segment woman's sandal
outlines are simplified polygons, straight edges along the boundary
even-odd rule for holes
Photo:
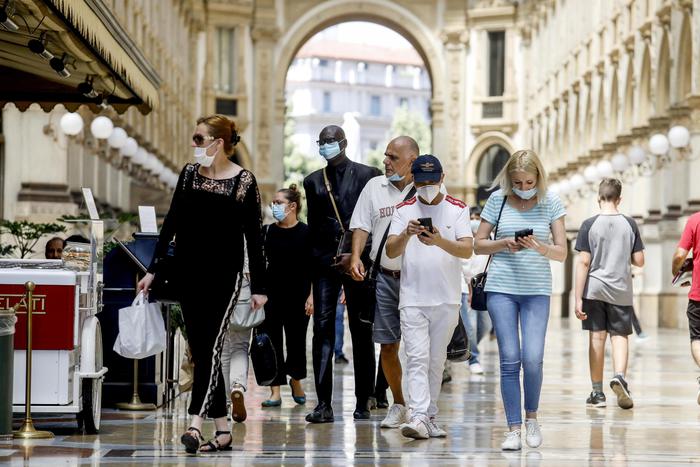
[[[233,440],[230,431],[215,431],[215,437],[200,446],[199,451],[203,453],[208,453],[220,451],[228,451],[232,450],[232,442]],[[222,435],[228,435],[230,438],[229,442],[223,445],[218,442],[218,437]],[[202,449],[207,448],[209,449]]]
[[[181,437],[181,443],[185,445],[187,453],[193,454],[197,452],[203,442],[203,438],[200,430],[195,427],[190,426],[187,430]],[[196,432],[196,436],[191,434],[191,432]]]

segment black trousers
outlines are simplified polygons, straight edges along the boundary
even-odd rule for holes
[[[312,350],[315,384],[318,401],[330,404],[332,399],[336,306],[341,287],[345,289],[349,326],[351,335],[355,384],[355,394],[358,404],[364,404],[374,392],[375,364],[376,366],[374,347],[372,336],[372,326],[359,320],[360,309],[369,306],[366,293],[360,282],[354,281],[349,275],[342,275],[333,270],[329,269],[314,280],[313,286],[314,304],[314,320]]]
[[[306,333],[310,317],[305,314],[305,307],[306,297],[290,297],[288,301],[278,297],[270,297],[265,307],[265,320],[261,326],[262,330],[268,334],[275,349],[277,364],[277,376],[269,386],[283,386],[287,384],[286,375],[296,380],[306,379],[307,374],[306,363]],[[283,354],[286,347],[286,360]],[[285,342],[283,346],[283,332]]]

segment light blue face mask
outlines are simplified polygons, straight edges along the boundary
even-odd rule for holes
[[[273,218],[279,222],[283,221],[287,216],[289,214],[285,212],[286,210],[287,204],[274,204],[271,206]]]
[[[319,154],[327,160],[330,160],[334,158],[339,155],[341,151],[340,146],[340,142],[334,141],[336,142],[328,143],[324,144],[319,147]]]
[[[513,187],[512,190],[517,196],[524,200],[529,200],[534,197],[537,193],[537,188],[535,187],[525,191]]]
[[[402,181],[405,177],[406,176],[402,176],[396,173],[394,173],[394,174],[388,177],[387,178],[388,181],[393,182],[398,182]]]

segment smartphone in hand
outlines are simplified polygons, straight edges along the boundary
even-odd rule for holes
[[[422,227],[426,228],[429,232],[433,233],[433,231],[432,218],[419,218],[417,220]],[[419,235],[426,236],[427,236],[424,232]]]
[[[528,229],[523,229],[515,232],[515,241],[517,242],[520,238],[524,238],[524,237],[533,235],[533,229],[531,228],[526,228]]]

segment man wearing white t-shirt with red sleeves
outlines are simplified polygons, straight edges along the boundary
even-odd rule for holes
[[[418,195],[398,205],[394,212],[385,251],[390,259],[403,255],[401,272],[400,297],[399,303],[401,327],[407,354],[406,375],[408,383],[409,404],[412,414],[410,422],[400,426],[404,436],[416,439],[426,439],[430,437],[444,437],[448,434],[435,421],[448,344],[457,324],[461,300],[461,258],[470,258],[474,249],[468,209],[464,202],[439,192],[444,176],[440,160],[431,155],[422,155],[413,162],[411,170]]]

